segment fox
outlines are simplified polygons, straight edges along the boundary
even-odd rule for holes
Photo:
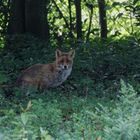
[[[65,82],[70,75],[72,70],[74,57],[75,57],[75,50],[71,50],[68,52],[63,52],[58,49],[55,52],[55,60],[53,63],[45,64],[35,64],[31,66],[24,70],[20,76],[18,78],[16,82],[18,86],[21,86],[23,90],[24,89],[30,87],[37,89],[45,90],[43,89],[53,88],[59,86],[64,82]]]

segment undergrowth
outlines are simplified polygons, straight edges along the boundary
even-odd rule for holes
[[[140,56],[140,49],[139,42],[132,38],[124,38],[126,39],[114,40],[108,40],[104,43],[98,40],[92,41],[94,42],[74,44],[72,45],[64,44],[58,48],[64,51],[68,50],[72,47],[76,50],[76,56],[74,62],[73,70],[71,75],[63,85],[57,88],[48,90],[44,92],[32,91],[29,96],[22,94],[20,89],[16,88],[0,88],[0,139],[5,140],[55,140],[82,140],[138,140],[140,136],[140,100],[139,96],[140,92],[140,62],[139,64]],[[21,71],[34,64],[39,63],[51,63],[55,58],[55,53],[56,46],[51,46],[48,44],[30,36],[17,35],[12,37],[8,37],[4,48],[1,48],[0,53],[1,58],[0,61],[0,84],[13,84]]]

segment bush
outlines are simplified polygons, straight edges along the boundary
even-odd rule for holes
[[[125,81],[121,81],[121,88],[120,93],[119,100],[116,104],[115,107],[105,107],[102,105],[100,105],[100,109],[98,108],[96,109],[96,113],[94,113],[88,112],[90,116],[93,116],[93,118],[98,118],[96,117],[100,116],[98,120],[101,125],[103,125],[103,139],[108,140],[131,140],[133,139],[138,140],[140,136],[140,98],[137,93],[133,88],[132,86],[128,84],[127,86],[124,82]]]

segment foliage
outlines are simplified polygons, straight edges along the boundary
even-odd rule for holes
[[[122,139],[125,140],[125,139],[129,140],[134,139],[139,139],[140,135],[139,134],[140,131],[139,126],[140,124],[138,123],[140,120],[139,121],[140,115],[140,109],[139,107],[140,103],[140,99],[137,94],[137,93],[131,85],[126,85],[121,79],[121,88],[120,93],[119,100],[116,104],[115,108],[108,108],[101,105],[101,109],[100,111],[97,107],[97,112],[101,115],[100,119],[104,125],[104,138],[110,140],[112,140],[112,137],[114,140],[118,140]],[[94,116],[96,116],[95,114]]]
[[[8,13],[9,13],[10,4],[8,0],[1,0],[0,3],[0,28],[1,26],[0,31],[2,34],[6,33],[7,25],[9,17]]]
[[[118,0],[106,0],[107,20],[108,31],[108,35],[109,37],[120,38],[125,35],[130,36],[134,36],[139,39],[139,32],[136,30],[139,30],[140,14],[139,10],[140,2],[137,0],[124,0],[119,2]],[[73,1],[70,2],[71,12],[71,24],[70,21],[69,4],[67,0],[59,0],[55,1],[53,0],[49,0],[51,1],[47,2],[47,6],[48,13],[47,13],[50,31],[50,42],[59,44],[63,42],[67,41],[71,42],[70,33],[71,31],[75,40],[76,36],[76,19],[75,2]],[[96,0],[85,0],[81,2],[82,14],[82,29],[83,39],[85,42],[88,33],[89,31],[89,39],[92,40],[93,38],[97,38],[99,37],[100,27],[99,22],[98,1]],[[11,4],[10,0],[2,0],[0,3],[1,7],[0,8],[0,32],[2,36],[0,36],[0,40],[3,40],[7,32],[7,28],[9,21],[9,17]],[[93,12],[90,31],[87,30],[89,29],[90,15],[92,10],[93,10]],[[72,25],[71,29],[69,28],[70,24]]]
[[[140,136],[140,107],[140,97],[139,99],[140,85],[139,83],[140,79],[140,66],[139,62],[140,58],[140,52],[139,41],[131,37],[114,40],[110,38],[104,43],[96,39],[92,42],[75,44],[72,45],[76,50],[76,55],[72,74],[68,80],[60,87],[43,92],[33,92],[28,96],[21,93],[21,90],[16,88],[0,88],[0,139],[7,140],[14,140],[18,139],[27,140],[51,140],[55,139],[60,140],[64,139],[77,140],[85,139],[86,140],[90,139],[95,140],[99,139],[108,140],[116,140],[125,139],[129,140],[134,139],[138,140]],[[1,48],[0,53],[1,58],[0,61],[0,84],[13,84],[22,70],[31,65],[37,63],[51,63],[55,58],[54,52],[57,47],[53,44],[52,46],[31,36],[15,35],[7,38],[7,43],[4,48]],[[70,50],[70,44],[64,44],[58,49],[65,50]]]

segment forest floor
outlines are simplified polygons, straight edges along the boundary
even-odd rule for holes
[[[27,140],[51,140],[55,139],[60,140],[129,140],[133,139],[138,140],[140,136],[140,78],[140,49],[139,42],[137,42],[131,38],[115,41],[111,41],[104,43],[104,44],[98,41],[94,41],[88,44],[83,43],[73,45],[76,52],[72,74],[64,84],[59,87],[42,92],[36,91],[31,91],[29,95],[22,94],[20,88],[0,88],[0,140],[20,140],[18,139]],[[46,43],[41,42],[34,38],[27,36],[15,36],[17,37],[10,38],[5,48],[1,49],[0,56],[1,56],[0,63],[0,84],[12,84],[20,74],[22,70],[36,63],[51,63],[55,58],[55,53],[56,45],[49,47]],[[66,44],[59,48],[62,50],[69,50],[70,46]]]

